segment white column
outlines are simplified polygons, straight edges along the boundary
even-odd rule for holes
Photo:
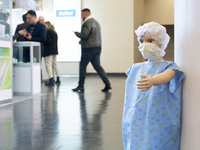
[[[184,72],[186,76],[184,82],[183,87],[182,118],[182,124],[181,145],[181,150],[199,150],[200,148],[200,90],[200,10],[199,8],[200,4],[200,0],[175,0],[175,61],[181,68]]]

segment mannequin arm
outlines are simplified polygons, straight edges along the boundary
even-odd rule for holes
[[[167,70],[160,74],[157,74],[157,75],[150,77],[152,76],[146,75],[141,75],[139,76],[145,79],[143,79],[138,81],[139,83],[138,85],[137,83],[138,89],[141,89],[141,91],[145,91],[149,89],[153,86],[164,84],[168,83],[170,80],[174,78],[178,71],[176,70],[171,69],[167,69]]]

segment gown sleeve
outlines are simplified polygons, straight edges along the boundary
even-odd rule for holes
[[[173,62],[169,64],[166,68],[166,70],[169,69],[177,70],[178,72],[175,77],[171,80],[169,84],[170,84],[169,87],[170,92],[173,93],[174,93],[179,85],[183,79],[185,75],[181,70],[176,64],[176,63]]]
[[[125,72],[125,73],[128,77],[130,73],[133,66],[133,65]]]

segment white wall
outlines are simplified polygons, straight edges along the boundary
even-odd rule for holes
[[[48,11],[53,11],[53,0],[42,0],[42,9]]]
[[[147,22],[154,21],[164,25],[173,24],[174,24],[174,0],[145,0],[145,17],[144,21]]]
[[[112,73],[125,72],[133,63],[133,56],[134,58],[133,49],[133,36],[134,32],[133,27],[133,18],[134,20],[133,11],[133,0],[101,0],[97,1],[93,0],[82,0],[82,8],[88,8],[91,10],[92,14],[100,24],[101,25],[102,35],[102,46],[101,63],[103,67],[107,73]],[[92,66],[90,64],[87,68],[87,72],[95,72]]]
[[[183,102],[182,109],[183,107],[182,120],[181,146],[181,150],[200,150],[200,141],[199,143],[200,135],[200,116],[199,118],[200,110],[200,91],[199,87],[200,83],[200,60],[199,62],[200,51],[198,47],[200,42],[200,32],[199,28],[200,24],[200,10],[199,8],[200,4],[199,0],[188,1],[190,0],[180,0],[182,1],[177,0],[175,3],[175,62],[179,65],[186,75],[183,88]]]

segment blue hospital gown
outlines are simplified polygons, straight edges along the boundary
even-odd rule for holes
[[[122,124],[122,130],[124,149],[127,150],[179,150],[180,136],[180,130],[181,128],[180,124],[181,114],[181,91],[182,81],[184,74],[178,67],[174,62],[166,61],[156,61],[152,62],[145,62],[141,63],[133,64],[126,73],[127,75],[125,95],[124,108]],[[178,70],[178,72],[174,78],[168,83],[156,86],[152,86],[149,90],[143,92],[137,88],[136,84],[138,84],[137,81],[142,79],[139,75],[144,74],[151,76],[161,73],[168,69]]]

